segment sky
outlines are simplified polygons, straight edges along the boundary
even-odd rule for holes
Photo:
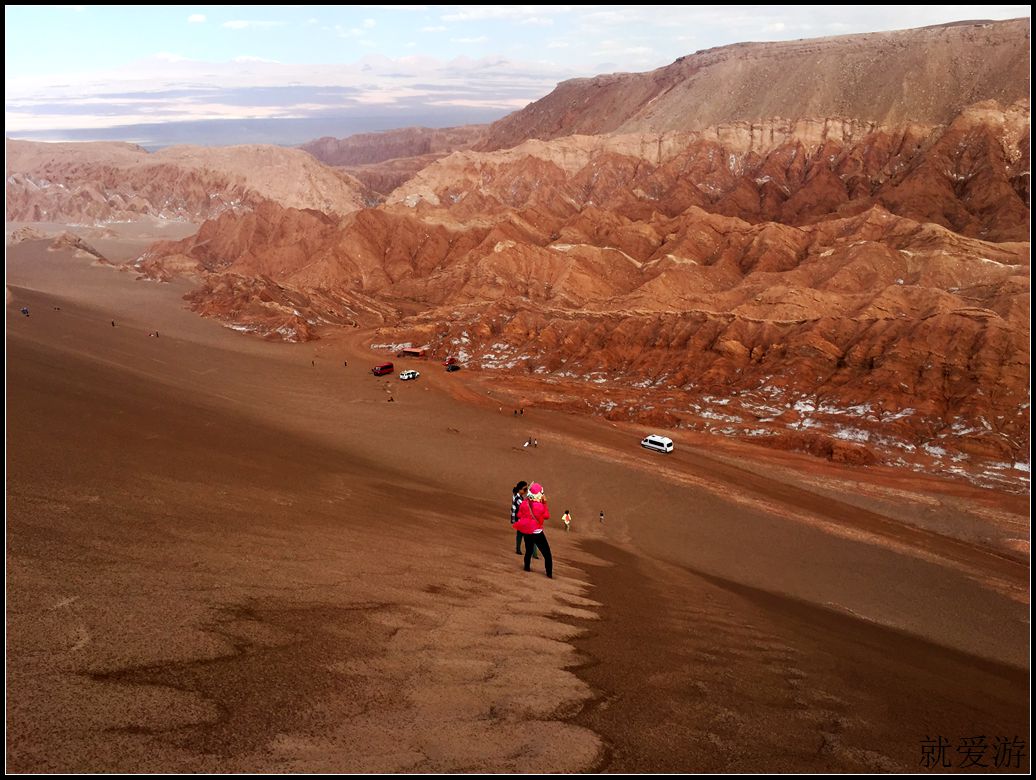
[[[265,142],[291,145],[324,136],[419,125],[440,127],[495,120],[549,93],[560,80],[606,73],[652,70],[699,50],[746,41],[774,41],[901,29],[964,20],[1030,17],[1030,6],[456,6],[9,6],[5,6],[5,136],[46,140],[125,140],[153,148],[179,142],[220,144]]]

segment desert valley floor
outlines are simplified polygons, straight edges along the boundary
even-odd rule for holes
[[[1025,490],[1012,494],[880,467],[852,468],[699,435],[676,436],[677,452],[665,457],[636,446],[646,429],[528,408],[520,418],[493,397],[502,379],[470,370],[449,374],[430,361],[395,361],[423,372],[416,383],[374,377],[363,331],[340,331],[303,345],[271,344],[230,330],[183,309],[183,283],[158,284],[29,241],[7,248],[7,759],[9,771],[200,772],[918,771],[926,739],[1025,738],[1029,731],[1029,525]],[[542,481],[548,494],[555,579],[523,571],[506,518],[509,489],[519,479]],[[145,244],[127,239],[94,242],[110,257],[128,260]],[[560,526],[565,508],[575,517],[570,534]]]

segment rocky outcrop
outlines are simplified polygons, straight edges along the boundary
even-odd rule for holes
[[[383,322],[395,313],[391,308],[362,294],[316,289],[305,292],[282,285],[265,276],[244,277],[231,273],[219,273],[206,276],[202,286],[187,295],[186,300],[195,312],[221,320],[232,329],[278,341],[301,342],[313,340],[316,326],[356,327],[363,323],[368,325]]]
[[[945,126],[906,124],[886,128],[847,119],[777,120],[758,125],[740,123],[696,133],[594,137],[575,136],[550,142],[528,141],[512,149],[496,153],[458,152],[425,168],[390,196],[387,203],[447,210],[461,220],[511,209],[533,209],[567,215],[586,208],[604,209],[638,222],[656,211],[673,217],[691,207],[752,221],[800,225],[861,212],[876,205],[919,222],[934,222],[961,234],[996,240],[1028,240],[1029,105],[1026,100],[1004,107],[988,102],[967,108]]]
[[[103,254],[81,238],[73,233],[65,231],[58,236],[49,244],[49,249],[53,251],[70,250],[76,253],[78,257],[91,258],[105,264],[110,264]]]
[[[403,128],[381,132],[356,134],[340,139],[325,137],[303,144],[300,148],[309,153],[322,163],[333,166],[362,166],[396,159],[448,154],[453,151],[470,148],[484,140],[489,125],[468,125],[456,127],[435,129],[420,127]]]
[[[776,116],[803,118],[847,116],[859,121],[885,125],[905,123],[946,124],[965,107],[989,99],[1006,105],[1029,97],[1029,18],[998,22],[980,21],[899,31],[771,43],[743,43],[701,51],[648,73],[614,74],[563,82],[549,95],[491,125],[483,150],[507,149],[530,139],[553,139],[575,134],[589,135],[697,130],[738,122],[759,123]]]
[[[324,166],[302,151],[270,146],[248,146],[213,148],[178,146],[151,153],[133,145],[112,143],[56,144],[8,140],[7,149],[6,215],[9,221],[97,223],[148,218],[200,222],[228,211],[247,210],[267,199],[298,208],[315,208],[330,213],[347,214],[365,205],[363,186],[347,174]]]
[[[47,238],[46,234],[35,228],[28,226],[22,226],[9,231],[6,238],[6,244],[11,245],[18,244],[27,241],[41,240]]]
[[[454,151],[464,150],[484,141],[488,125],[471,125],[459,127],[437,129],[423,128],[407,128],[376,133],[358,134],[340,139],[325,137],[305,144],[300,147],[325,164],[339,167],[362,184],[367,192],[366,205],[373,206],[384,201],[387,195],[410,179],[420,170]]]

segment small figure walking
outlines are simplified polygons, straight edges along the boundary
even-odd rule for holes
[[[111,325],[113,328],[116,327],[116,324],[114,320],[112,320],[111,323]]]
[[[538,447],[538,439],[534,439],[532,440],[534,448],[535,447]]]
[[[571,519],[570,511],[566,509],[562,517],[565,527],[566,532],[570,531]]]
[[[600,523],[604,523],[605,515],[602,509],[600,512],[599,519]]]
[[[347,361],[343,361],[343,367],[347,367],[348,364]]]
[[[28,317],[30,316],[28,307],[22,307],[20,311],[22,315]]]
[[[311,360],[311,365],[314,366],[315,366],[315,360]]]

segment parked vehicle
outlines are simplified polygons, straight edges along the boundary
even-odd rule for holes
[[[461,366],[455,363],[446,366],[446,372],[453,372],[461,370]]]
[[[411,369],[400,372],[399,377],[400,380],[413,380],[418,378],[421,374],[416,370]]]
[[[380,376],[394,372],[394,367],[393,363],[389,362],[387,363],[379,364],[371,369],[372,374],[376,376]]]
[[[674,449],[674,443],[670,438],[655,434],[651,434],[641,441],[641,446],[651,450],[666,453],[671,453]]]

